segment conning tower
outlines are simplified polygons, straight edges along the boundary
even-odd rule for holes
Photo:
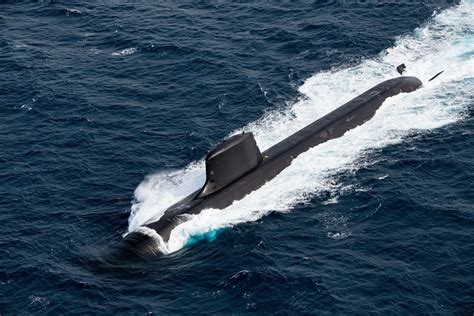
[[[213,150],[210,151],[206,157],[206,180],[205,184],[199,193],[199,197],[204,197],[220,190],[257,167],[262,162],[262,156],[252,133],[244,133],[232,136],[216,146]]]

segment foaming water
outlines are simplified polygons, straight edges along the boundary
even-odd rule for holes
[[[137,52],[138,51],[137,48],[133,47],[131,48],[127,48],[117,52],[114,52],[110,55],[115,56],[126,56],[131,55]]]
[[[207,209],[176,227],[172,232],[168,244],[160,246],[167,252],[177,251],[196,236],[241,223],[255,221],[272,212],[287,212],[295,205],[307,201],[320,193],[329,191],[336,197],[345,184],[336,182],[333,178],[334,174],[346,170],[358,169],[364,162],[359,161],[363,154],[375,149],[400,142],[406,136],[417,131],[430,130],[455,122],[461,118],[472,100],[474,73],[474,44],[473,35],[474,5],[470,2],[463,2],[457,7],[444,11],[432,18],[430,22],[410,35],[399,38],[395,46],[383,52],[376,58],[367,60],[354,67],[317,73],[306,81],[299,89],[304,96],[285,111],[269,113],[260,120],[230,134],[235,134],[244,130],[253,132],[262,151],[382,81],[393,77],[395,66],[402,62],[406,63],[409,75],[418,76],[424,83],[424,87],[414,93],[398,95],[387,100],[371,121],[348,132],[342,137],[320,145],[304,153],[294,160],[291,166],[261,188],[223,210]],[[129,231],[136,230],[140,225],[159,219],[166,208],[200,187],[205,181],[203,160],[192,164],[182,170],[165,171],[149,176],[137,187],[129,221]],[[446,71],[433,82],[426,81],[440,70]],[[344,238],[350,235],[350,230],[332,237]]]

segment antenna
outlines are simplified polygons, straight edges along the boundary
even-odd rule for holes
[[[401,75],[403,75],[403,72],[407,71],[406,70],[406,65],[403,63],[396,68],[397,72]]]
[[[441,71],[434,76],[430,79],[428,80],[430,81],[434,80],[436,78],[444,72],[444,71],[445,70]]]

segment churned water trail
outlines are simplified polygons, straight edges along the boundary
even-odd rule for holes
[[[241,223],[255,221],[272,212],[288,212],[294,205],[308,201],[323,192],[330,192],[334,199],[327,203],[338,203],[334,198],[345,185],[334,180],[334,175],[342,171],[358,169],[364,163],[360,158],[372,150],[401,142],[407,136],[418,131],[435,129],[462,119],[464,113],[472,101],[474,78],[474,42],[473,37],[474,3],[463,2],[458,6],[442,11],[422,27],[417,29],[411,34],[398,38],[396,44],[375,57],[364,61],[356,66],[317,73],[305,81],[299,90],[302,95],[299,101],[289,106],[286,110],[267,113],[263,118],[229,134],[239,133],[243,130],[253,132],[262,151],[380,82],[396,75],[395,67],[402,62],[408,66],[408,75],[418,76],[424,83],[424,87],[414,93],[398,95],[387,100],[371,121],[348,132],[342,137],[317,146],[298,157],[291,166],[261,188],[223,210],[209,209],[191,217],[172,231],[169,242],[160,246],[167,252],[175,252],[194,240],[193,236],[201,236],[209,231],[214,239],[216,230]],[[200,187],[205,182],[204,161],[197,161],[181,170],[164,171],[148,176],[136,189],[129,219],[129,231],[135,230],[145,223],[159,219],[166,208]],[[427,80],[442,69],[443,74],[431,82]],[[345,238],[351,234],[347,232],[333,238]]]

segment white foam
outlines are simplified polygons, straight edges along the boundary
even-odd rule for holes
[[[82,12],[80,10],[72,8],[66,8],[66,15],[74,14],[75,15],[82,14]]]
[[[115,56],[124,56],[131,55],[137,52],[138,51],[137,48],[133,47],[131,48],[127,48],[122,50],[118,52],[114,52],[110,55]]]
[[[271,212],[287,212],[296,204],[305,202],[322,192],[330,192],[331,199],[337,203],[337,196],[348,187],[337,183],[331,178],[335,173],[345,170],[357,170],[363,162],[362,156],[371,150],[400,142],[404,137],[413,132],[433,129],[458,121],[472,102],[474,75],[474,44],[473,35],[474,3],[463,2],[458,6],[444,11],[433,17],[427,25],[414,31],[412,35],[398,38],[395,46],[388,49],[375,58],[369,59],[354,67],[321,72],[306,80],[299,90],[305,97],[289,107],[287,111],[271,113],[231,134],[238,133],[243,130],[254,132],[260,148],[264,150],[380,82],[395,75],[394,68],[403,61],[408,66],[408,75],[414,75],[424,81],[424,88],[409,94],[401,94],[387,100],[371,121],[348,132],[342,137],[317,146],[302,154],[282,173],[261,188],[223,210],[209,209],[192,216],[190,220],[179,225],[173,230],[166,248],[170,252],[178,250],[184,246],[191,236],[246,222],[256,221]],[[167,207],[200,187],[205,179],[203,162],[199,161],[182,170],[162,172],[149,176],[137,187],[129,221],[129,231],[133,231],[143,224],[159,218]],[[328,237],[335,238],[345,238],[350,235],[343,214],[332,214],[333,220],[322,217],[331,228]],[[431,83],[426,81],[440,70],[446,71]],[[340,230],[334,229],[336,223],[341,223]]]

